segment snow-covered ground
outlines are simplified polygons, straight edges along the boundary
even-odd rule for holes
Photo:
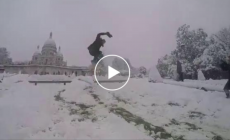
[[[201,89],[203,87],[208,90],[213,91],[218,91],[223,92],[224,85],[226,84],[227,80],[189,80],[187,79],[183,81],[185,82],[178,82],[171,79],[165,79],[164,78],[163,83],[168,84],[176,85],[181,86],[193,88],[196,88]]]
[[[225,98],[224,92],[206,92],[201,90],[161,83],[149,83],[147,79],[130,79],[129,83],[121,90],[112,92],[100,88],[97,84],[93,84],[93,89],[89,85],[90,81],[90,77],[82,77],[78,81],[79,77],[75,77],[72,82],[66,85],[60,84],[39,84],[36,86],[27,82],[32,76],[19,74],[4,78],[3,82],[0,85],[0,139],[98,139],[151,139],[155,138],[162,139],[175,139],[179,140],[188,139],[208,139],[217,138],[230,139],[230,100]]]
[[[30,78],[31,81],[50,81],[48,80],[55,81],[67,81],[71,80],[73,76],[67,77],[69,76],[63,75],[31,75]]]

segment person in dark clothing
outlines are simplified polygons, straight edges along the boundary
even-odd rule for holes
[[[222,60],[222,62],[220,66],[222,70],[227,71],[228,71],[229,74],[227,83],[225,84],[224,89],[223,89],[226,95],[226,98],[230,98],[230,92],[229,94],[230,86],[230,65],[226,62]],[[229,57],[230,59],[230,56]]]
[[[179,60],[177,60],[177,72],[179,76],[179,81],[183,81],[182,82],[184,81],[182,69],[182,66]]]
[[[105,40],[101,38],[102,35],[106,35],[110,38],[113,36],[108,32],[105,33],[101,33],[97,34],[96,40],[91,44],[88,48],[90,55],[94,57],[94,58],[91,62],[93,63],[91,64],[96,64],[103,56],[102,52],[100,50],[101,47],[104,47],[105,41]]]

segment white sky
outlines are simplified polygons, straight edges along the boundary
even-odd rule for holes
[[[106,44],[104,50],[107,54],[116,54],[130,59],[133,66],[144,66],[149,67],[157,62],[158,58],[172,51],[176,46],[175,36],[178,28],[183,24],[187,24],[194,28],[203,28],[209,34],[215,33],[222,28],[230,26],[230,0],[188,0],[184,1],[180,0],[94,0],[74,0],[70,1],[66,0],[54,0],[50,1],[46,0],[0,0],[0,47],[6,47],[9,51],[14,61],[31,60],[32,56],[36,49],[37,45],[40,45],[40,50],[44,43],[48,38],[51,31],[53,32],[53,38],[58,46],[60,46],[65,59],[69,65],[88,66],[92,58],[88,53],[87,47],[94,41],[97,33],[104,31],[109,31],[114,37],[110,39],[106,39]]]

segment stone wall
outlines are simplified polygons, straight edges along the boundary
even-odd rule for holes
[[[19,73],[21,71],[22,74],[38,74],[42,75],[47,74],[57,75],[61,75],[65,74],[66,75],[72,75],[74,72],[77,75],[83,75],[88,74],[88,69],[84,68],[80,68],[65,67],[53,66],[35,65],[6,65],[4,66],[5,72],[10,73]]]

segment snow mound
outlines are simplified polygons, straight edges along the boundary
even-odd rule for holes
[[[77,78],[80,82],[81,81],[85,82],[92,86],[94,82],[94,78],[90,76],[80,76]]]
[[[198,80],[206,80],[202,71],[200,69],[198,72]]]
[[[11,74],[7,73],[3,72],[5,73],[0,73],[0,78],[5,77],[9,77],[14,75],[16,74]]]
[[[159,72],[156,67],[157,66],[152,66],[154,67],[150,68],[149,75],[149,82],[153,82],[156,83],[154,82],[160,83],[158,82],[163,82],[163,80],[159,73]]]
[[[26,81],[27,82],[30,76],[27,74],[17,74],[15,75],[8,75],[6,78],[4,75],[3,83],[11,84],[14,83]]]

